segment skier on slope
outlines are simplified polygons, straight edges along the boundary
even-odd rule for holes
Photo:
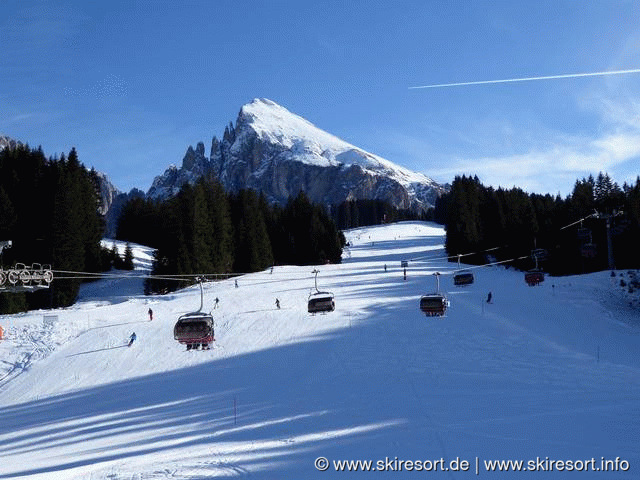
[[[487,298],[486,303],[492,303],[492,294],[491,290],[488,294]]]
[[[131,335],[127,346],[130,347],[136,339],[137,337],[134,331]]]
[[[151,308],[149,308],[148,313],[149,317],[149,321],[152,321],[153,319],[153,312]]]
[[[280,310],[280,302],[278,298],[276,298],[275,304],[278,310],[279,308]]]

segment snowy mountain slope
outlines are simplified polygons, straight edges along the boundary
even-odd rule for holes
[[[427,209],[445,189],[425,175],[407,169],[352,145],[318,128],[305,119],[268,99],[255,99],[241,108],[235,126],[228,126],[221,142],[213,137],[210,157],[206,157],[203,143],[187,150],[181,168],[171,166],[160,176],[155,178],[147,196],[154,198],[162,198],[176,193],[184,183],[192,183],[211,171],[229,191],[249,188],[261,191],[272,201],[282,203],[302,190],[316,203],[334,204],[351,199],[384,199],[399,208]]]
[[[406,187],[412,183],[422,183],[435,186],[436,182],[422,174],[411,171],[378,156],[367,152],[336,137],[320,129],[305,119],[289,111],[283,107],[268,99],[256,99],[242,107],[239,116],[240,124],[236,127],[239,131],[231,148],[235,152],[239,151],[246,140],[245,136],[254,133],[262,140],[272,144],[280,144],[288,154],[285,158],[319,166],[344,166],[359,165],[364,171],[376,175],[385,175],[395,179]]]
[[[4,149],[4,148],[8,148],[12,149],[17,147],[15,146],[21,145],[21,142],[19,142],[7,136],[1,135],[0,136],[0,151]]]
[[[432,472],[445,478],[467,478],[475,473],[476,458],[485,478],[484,461],[517,459],[595,460],[620,458],[630,464],[629,471],[580,473],[589,478],[636,478],[640,457],[637,447],[640,391],[640,321],[606,273],[548,280],[539,287],[526,287],[521,273],[494,266],[475,270],[476,284],[466,288],[453,288],[450,274],[456,266],[443,260],[443,229],[429,224],[410,222],[349,231],[344,264],[319,266],[318,286],[336,293],[336,312],[311,317],[306,311],[307,296],[314,285],[310,267],[283,267],[240,277],[236,289],[232,280],[205,284],[205,307],[212,309],[217,296],[221,307],[212,311],[216,320],[216,349],[188,352],[171,338],[176,317],[199,306],[199,290],[195,286],[167,296],[122,298],[117,283],[102,301],[92,292],[71,309],[1,317],[0,324],[9,327],[9,340],[1,344],[3,355],[23,348],[24,332],[40,335],[47,350],[20,372],[0,383],[0,447],[0,478],[53,479],[190,479],[245,476],[256,478],[339,478],[363,474],[316,470],[315,458],[365,460],[469,460],[470,472]],[[446,318],[425,318],[418,309],[419,295],[434,290],[433,271],[443,272],[441,286],[452,302]],[[421,474],[405,470],[386,473],[388,478],[411,478]],[[123,345],[133,330],[139,339],[130,349]],[[57,314],[59,319],[45,328],[43,315]],[[554,471],[536,475],[565,479],[567,473]],[[494,476],[519,479],[524,474],[504,471]],[[400,262],[409,259],[408,278],[403,280]],[[495,303],[483,302],[491,289]],[[148,321],[147,308],[154,309],[154,321]],[[277,297],[283,309],[274,308]]]

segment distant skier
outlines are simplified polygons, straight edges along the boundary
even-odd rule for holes
[[[129,347],[133,344],[137,337],[136,336],[135,332],[133,332],[132,335],[131,335],[127,346]]]
[[[406,268],[405,267],[403,271],[404,279],[405,281],[407,278]]]
[[[279,308],[280,310],[280,302],[278,298],[276,298],[275,304],[278,310]]]
[[[235,283],[235,288],[238,288],[238,283],[236,278]]]
[[[219,298],[217,297],[216,296],[215,301],[214,309],[217,309],[219,304]]]
[[[152,321],[153,319],[153,312],[151,308],[149,308],[148,313],[149,317],[149,321]]]
[[[384,264],[384,271],[387,272],[387,264]]]
[[[487,298],[486,303],[492,303],[492,294],[491,290],[488,294]]]

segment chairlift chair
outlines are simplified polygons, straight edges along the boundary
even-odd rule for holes
[[[469,285],[474,283],[474,276],[471,272],[465,271],[454,274],[454,286],[464,286]]]
[[[30,277],[29,273],[26,268],[27,268],[25,264],[20,263],[16,263],[14,267],[8,271],[7,276],[8,283],[12,285],[17,285],[19,281],[21,281],[26,284],[28,284]]]
[[[590,229],[579,227],[577,231],[577,237],[579,241],[583,242],[590,241],[592,234]]]
[[[41,285],[44,279],[44,272],[43,267],[41,264],[37,263],[33,263],[31,266],[31,279],[35,285]]]
[[[597,247],[593,242],[591,229],[581,228],[578,229],[578,239],[580,243],[580,253],[582,257],[587,258],[595,258],[597,254]]]
[[[439,273],[435,273],[437,281],[437,287],[434,293],[423,295],[420,300],[420,310],[427,316],[444,316],[449,305],[448,299],[439,290]]]
[[[174,339],[187,346],[187,350],[196,349],[200,346],[204,349],[208,349],[211,342],[214,341],[214,333],[213,318],[211,314],[200,312],[192,312],[180,316],[174,327]]]
[[[474,283],[474,274],[467,270],[459,270],[453,277],[455,287],[456,286],[464,286],[469,285]],[[458,255],[458,267],[460,267],[460,259],[461,255]]]
[[[530,271],[525,273],[524,278],[526,283],[530,286],[536,286],[543,282],[544,280],[544,273],[540,271]]]
[[[215,340],[214,335],[214,323],[213,316],[209,313],[202,312],[203,304],[203,293],[202,280],[199,278],[201,297],[201,303],[198,311],[187,313],[179,317],[177,322],[174,327],[174,339],[187,346],[187,350],[196,349],[200,347],[204,350],[209,348],[209,344]]]
[[[423,295],[420,300],[420,310],[427,316],[444,316],[449,303],[444,295],[435,293],[431,294]]]
[[[582,257],[589,258],[595,258],[597,255],[597,248],[595,244],[591,243],[587,243],[583,245],[582,244],[581,250],[580,248]]]
[[[335,310],[335,298],[333,292],[321,291],[318,290],[317,281],[317,275],[319,272],[316,268],[311,272],[315,274],[315,291],[310,294],[308,298],[308,312],[314,314],[319,312],[322,313],[331,312]]]
[[[525,273],[524,278],[528,286],[536,286],[544,281],[544,273],[540,269],[538,265],[538,261],[545,259],[547,255],[547,251],[543,249],[536,249],[532,251],[531,256],[535,262],[535,268]]]
[[[333,293],[329,292],[322,292],[318,291],[309,295],[308,302],[308,312],[314,314],[319,312],[323,313],[330,312],[335,310],[335,302]]]

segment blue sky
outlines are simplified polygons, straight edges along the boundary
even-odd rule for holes
[[[3,0],[0,32],[0,133],[42,148],[49,157],[76,148],[83,164],[107,173],[119,190],[146,189],[169,164],[180,164],[187,147],[203,140],[208,150],[213,135],[221,136],[226,125],[235,119],[241,106],[257,97],[267,97],[342,139],[444,183],[458,174],[477,174],[486,185],[517,186],[533,192],[569,195],[576,179],[605,170],[619,183],[634,181],[640,170],[640,74],[414,90],[410,86],[640,68],[640,2],[630,1],[313,1],[116,1],[107,2]]]

